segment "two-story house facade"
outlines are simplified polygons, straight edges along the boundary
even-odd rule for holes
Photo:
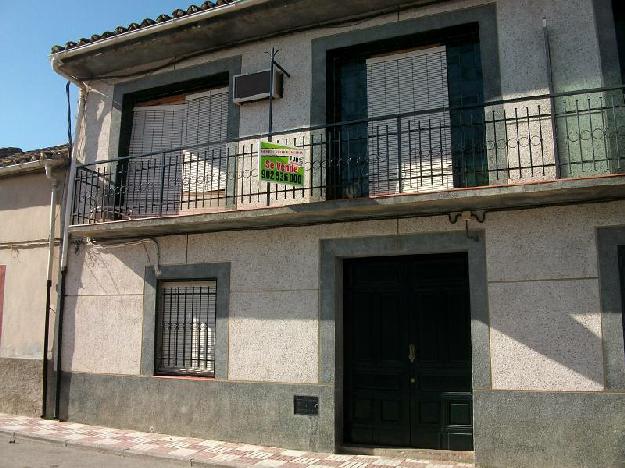
[[[489,466],[616,466],[625,463],[625,358],[622,293],[625,234],[625,107],[622,84],[625,67],[624,11],[616,0],[309,1],[243,0],[203,4],[53,48],[52,67],[81,88],[64,251],[56,365],[61,367],[57,417],[73,421],[319,451],[339,451],[347,446],[400,447],[474,452],[478,465]],[[263,157],[261,140],[274,144]]]

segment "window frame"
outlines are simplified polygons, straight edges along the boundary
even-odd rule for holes
[[[203,87],[223,81],[225,77],[229,85],[233,76],[240,74],[242,67],[242,55],[235,55],[218,60],[143,76],[134,80],[124,81],[114,85],[109,140],[109,159],[114,159],[124,155],[124,138],[130,138],[130,133],[124,137],[123,131],[127,126],[128,117],[132,126],[132,107],[128,105],[135,99],[147,96],[151,93],[166,92],[173,92],[177,88],[196,85]],[[228,118],[228,139],[235,139],[239,137],[240,117],[239,106],[234,103],[232,97],[232,86],[229,86]]]
[[[140,367],[140,375],[186,378],[217,379],[228,379],[228,330],[231,263],[204,263],[188,265],[168,265],[157,268],[153,266],[146,266],[144,280],[143,332]],[[172,281],[216,281],[216,287],[214,367],[214,376],[191,373],[162,373],[157,370],[156,364],[157,326],[159,283]]]
[[[617,0],[612,0],[611,5],[613,17],[616,42],[616,52],[619,63],[619,69],[622,81],[625,81],[625,31],[623,31],[621,27],[625,22],[625,6]]]
[[[479,85],[468,104],[481,104],[486,101],[486,87],[487,77],[484,72],[481,30],[483,29],[479,21],[469,21],[465,23],[387,38],[380,38],[343,47],[329,48],[325,51],[326,89],[326,122],[336,123],[372,117],[368,115],[346,118],[342,114],[342,67],[361,63],[364,68],[364,78],[368,79],[368,60],[376,56],[394,55],[415,49],[438,46],[446,47],[445,56],[449,57],[449,49],[465,46],[473,47],[475,58],[480,59],[473,62],[479,73]],[[476,160],[475,155],[471,158],[463,158],[466,151],[463,135],[458,133],[456,126],[450,123],[449,148],[449,160],[453,168],[451,176],[453,187],[463,187],[480,186],[488,183],[488,159],[485,149],[479,151],[477,170],[472,172],[467,161]],[[470,109],[453,109],[459,106],[456,95],[463,80],[451,80],[448,69],[446,79],[450,122],[467,120],[467,113],[474,114]],[[328,163],[326,169],[326,177],[331,187],[327,196],[332,199],[345,197],[343,185],[345,176],[340,165]],[[358,181],[367,188],[360,188],[359,196],[369,196],[370,175],[367,171],[366,182]],[[486,129],[478,133],[473,140],[481,143],[478,147],[485,148]],[[353,131],[363,130],[366,124],[348,126]],[[365,130],[364,135],[356,137],[368,144],[368,136]],[[339,133],[331,139],[340,139],[340,128],[335,128],[331,133]],[[332,143],[333,151],[340,151],[341,143]],[[368,93],[366,85],[364,100],[368,101]]]
[[[212,76],[139,91],[125,95],[124,99],[120,142],[121,154],[128,157],[118,161],[115,167],[115,184],[121,188],[115,191],[115,206],[119,208],[120,216],[124,213],[139,217],[183,214],[183,211],[203,211],[220,205],[229,206],[235,203],[237,161],[228,151],[231,94],[228,73],[220,73]],[[193,170],[197,174],[203,164],[205,178],[187,177]],[[188,130],[194,126],[205,131],[199,138],[197,134],[191,135]],[[167,98],[177,98],[176,102],[155,103]],[[201,105],[206,106],[198,117],[196,111]],[[142,188],[144,177],[147,188]],[[210,98],[202,101],[202,96]]]
[[[144,89],[132,93],[124,94],[123,98],[121,122],[120,126],[119,153],[120,157],[129,155],[133,123],[133,111],[136,104],[147,101],[184,94],[206,91],[213,88],[226,87],[230,88],[230,78],[228,72],[222,72],[210,76],[172,83],[167,85]],[[229,101],[232,92],[229,88]]]
[[[156,317],[155,330],[155,346],[154,353],[155,359],[154,370],[154,374],[160,376],[182,376],[214,378],[215,374],[216,352],[215,346],[216,342],[216,336],[217,314],[216,306],[218,283],[217,279],[212,278],[203,280],[159,280],[157,283],[157,296],[155,313]],[[182,366],[172,366],[165,368],[162,364],[159,366],[158,362],[164,360],[164,354],[162,350],[162,345],[163,337],[161,336],[159,341],[159,329],[164,311],[163,296],[163,289],[166,284],[172,289],[177,282],[188,287],[202,287],[202,283],[214,283],[214,286],[209,286],[208,297],[214,294],[215,298],[214,309],[208,313],[214,315],[215,330],[212,332],[215,336],[212,342],[213,351],[212,362],[212,371],[206,371],[194,370],[190,367],[185,367],[185,359],[183,358]],[[192,337],[190,337],[191,343],[191,353],[193,353]],[[208,356],[205,356],[205,363],[209,361]],[[193,354],[191,354],[190,361],[193,362]],[[177,317],[179,313],[179,308],[176,312]],[[198,362],[200,352],[198,349]],[[185,318],[183,323],[188,323]],[[183,343],[187,340],[185,336]],[[210,292],[212,288],[215,292]],[[208,351],[204,352],[208,355]]]
[[[463,24],[433,29],[420,32],[397,36],[390,38],[377,39],[348,46],[328,49],[326,53],[326,69],[328,85],[326,89],[326,120],[330,123],[335,123],[343,121],[340,111],[340,79],[338,75],[338,69],[344,63],[358,61],[365,61],[369,58],[380,55],[400,53],[406,50],[436,45],[442,45],[446,46],[469,43],[474,43],[481,47],[480,36],[480,24],[474,20]]]

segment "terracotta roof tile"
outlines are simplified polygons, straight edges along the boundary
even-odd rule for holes
[[[0,148],[0,167],[4,167],[36,161],[55,159],[69,159],[68,144],[55,146],[32,150],[24,152],[21,148],[12,147]]]
[[[160,14],[156,19],[156,23],[160,23],[166,22],[172,19],[169,15],[164,14]]]
[[[148,18],[143,19],[140,23],[134,22],[127,26],[118,26],[112,31],[107,31],[100,34],[94,34],[88,38],[81,38],[76,42],[70,41],[63,45],[54,45],[51,49],[51,53],[54,54],[98,41],[103,40],[131,31],[136,31],[153,25],[158,23],[161,24],[180,18],[202,12],[217,7],[244,0],[218,0],[214,1],[206,1],[199,5],[191,5],[185,9],[177,9],[172,12],[171,15],[163,14],[154,19]]]

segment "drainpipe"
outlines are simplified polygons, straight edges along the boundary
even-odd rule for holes
[[[48,360],[49,332],[52,277],[52,271],[54,260],[55,226],[56,216],[57,193],[59,181],[53,176],[51,162],[45,163],[45,173],[46,177],[51,183],[49,233],[46,286],[46,306],[44,332],[42,376],[42,408],[41,417],[45,418],[47,414]]]
[[[557,129],[556,114],[555,88],[554,84],[552,60],[550,40],[548,27],[547,18],[543,16],[543,32],[547,72],[548,86],[550,98],[550,108],[551,106],[550,118],[552,133],[554,157],[555,169],[557,179],[561,178],[561,170],[558,139]]]
[[[68,136],[70,167],[66,181],[66,195],[64,201],[63,217],[61,219],[61,252],[59,266],[60,272],[57,299],[55,358],[56,363],[55,382],[55,396],[54,419],[59,419],[61,383],[62,355],[63,322],[65,299],[65,284],[67,269],[67,262],[69,243],[68,225],[70,225],[73,206],[74,188],[74,182],[76,170],[76,164],[75,145],[73,145],[71,134],[69,100],[69,82],[67,86],[68,112]],[[82,82],[68,77],[73,83],[79,87],[79,101],[78,112],[76,120],[78,123],[76,135],[78,140],[78,132],[80,131],[85,110],[87,97],[87,86]]]

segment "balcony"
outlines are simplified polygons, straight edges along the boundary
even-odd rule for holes
[[[273,141],[305,149],[305,185],[297,188],[259,181],[258,140],[265,135],[202,144],[134,157],[126,157],[77,165],[71,223],[74,232],[88,236],[105,236],[243,228],[274,225],[288,225],[345,220],[448,213],[455,210],[476,209],[484,210],[625,198],[625,96],[621,87],[579,91],[556,95],[531,96],[471,106],[435,109],[273,133]]]

